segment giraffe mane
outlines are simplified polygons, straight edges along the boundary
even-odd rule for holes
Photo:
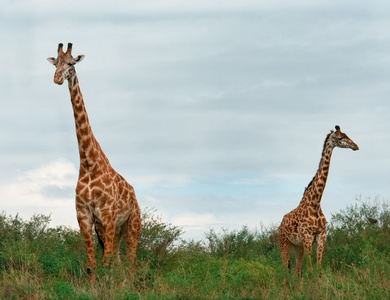
[[[330,137],[330,135],[335,131],[331,130],[332,131],[328,134],[327,135],[324,142],[322,154],[321,158],[322,157],[323,157],[326,146],[327,143]],[[309,183],[305,189],[304,194],[308,188],[312,185],[314,180],[316,176],[316,174]],[[320,162],[321,164],[321,161]]]

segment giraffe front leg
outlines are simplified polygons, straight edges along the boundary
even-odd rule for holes
[[[294,245],[295,254],[296,258],[296,273],[298,278],[301,278],[301,273],[303,261],[304,255],[304,250],[303,246],[300,246]]]
[[[308,233],[304,235],[304,241],[303,246],[304,256],[307,255],[308,261],[308,269],[311,270],[312,270],[312,264],[311,260],[312,252],[312,246],[314,238],[313,237],[311,234]]]
[[[78,212],[77,214],[77,218],[79,225],[81,234],[82,234],[85,243],[87,256],[87,271],[89,280],[89,284],[95,281],[95,272],[97,264],[94,255],[93,240],[92,227],[92,223],[90,219],[84,214],[82,214]]]
[[[115,255],[116,255],[116,262],[119,263],[120,263],[121,259],[120,258],[120,253],[119,249],[120,247],[121,231],[117,231],[119,232],[115,232],[114,243],[114,247],[113,247]]]
[[[111,264],[113,262],[111,261],[112,257],[114,248],[115,230],[115,218],[111,218],[106,220],[107,221],[103,224],[104,240],[104,250],[103,261],[103,265],[106,265],[107,263]]]
[[[137,211],[132,214],[128,222],[127,227],[124,231],[124,235],[126,254],[129,266],[128,273],[129,275],[133,275],[135,271],[135,262],[137,246],[138,240],[140,236],[141,232],[141,222],[140,213],[138,209]]]
[[[322,257],[326,241],[326,237],[327,233],[325,228],[324,231],[322,233],[318,234],[316,238],[317,246],[317,264],[319,271],[319,277],[323,276],[322,275],[321,265]]]

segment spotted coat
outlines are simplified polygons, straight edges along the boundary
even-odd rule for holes
[[[77,182],[75,199],[77,218],[82,235],[84,239],[87,253],[87,270],[90,282],[95,280],[94,270],[96,269],[96,261],[94,256],[93,237],[93,226],[104,246],[103,263],[107,263],[109,257],[115,254],[118,262],[120,238],[124,239],[130,274],[134,271],[134,262],[136,254],[137,243],[140,235],[141,225],[140,211],[133,187],[111,167],[110,163],[93,134],[88,118],[74,65],[83,59],[85,55],[79,55],[74,59],[71,54],[72,45],[70,42],[66,52],[62,51],[63,44],[58,45],[58,57],[47,58],[56,68],[54,82],[61,85],[67,79],[74,116],[76,133],[80,158],[79,177]]]
[[[321,265],[322,256],[326,240],[326,219],[321,209],[320,204],[328,176],[332,152],[335,147],[346,148],[350,148],[355,151],[359,149],[357,145],[344,133],[340,132],[340,127],[336,125],[336,131],[332,131],[327,136],[325,140],[319,167],[314,177],[305,190],[302,199],[297,208],[288,213],[284,216],[278,231],[279,246],[283,264],[286,268],[289,264],[290,247],[295,250],[296,258],[296,272],[298,277],[301,277],[301,272],[304,254],[307,253],[309,258],[309,266],[311,269],[311,260],[312,244],[317,241],[317,265]]]

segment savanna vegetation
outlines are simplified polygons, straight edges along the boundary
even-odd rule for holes
[[[328,236],[324,254],[321,280],[317,275],[316,263],[313,270],[303,269],[303,278],[299,281],[293,273],[287,275],[288,283],[283,285],[283,272],[277,244],[277,227],[253,229],[244,226],[239,230],[210,230],[202,241],[181,241],[182,229],[162,221],[154,210],[144,210],[143,215],[143,229],[138,249],[136,263],[137,271],[134,277],[125,279],[125,262],[110,271],[101,265],[102,252],[96,241],[96,255],[99,262],[96,283],[88,285],[84,243],[78,231],[65,227],[49,228],[50,216],[38,215],[27,221],[17,216],[8,216],[3,212],[0,217],[0,299],[7,299],[390,299],[390,209],[388,201],[375,200],[348,206],[328,219]]]

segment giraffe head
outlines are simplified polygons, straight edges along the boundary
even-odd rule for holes
[[[67,51],[63,53],[63,45],[64,44],[60,43],[57,50],[58,54],[57,58],[50,57],[46,59],[56,67],[56,71],[54,75],[54,83],[61,85],[65,79],[69,80],[75,74],[75,70],[74,65],[77,63],[82,61],[85,55],[79,55],[74,58],[71,54],[72,47],[72,43],[68,43]]]
[[[353,150],[354,151],[359,150],[359,149],[358,145],[353,142],[345,133],[341,132],[340,128],[337,124],[335,127],[336,131],[332,131],[329,137],[329,139],[333,147],[345,148],[349,148]]]

